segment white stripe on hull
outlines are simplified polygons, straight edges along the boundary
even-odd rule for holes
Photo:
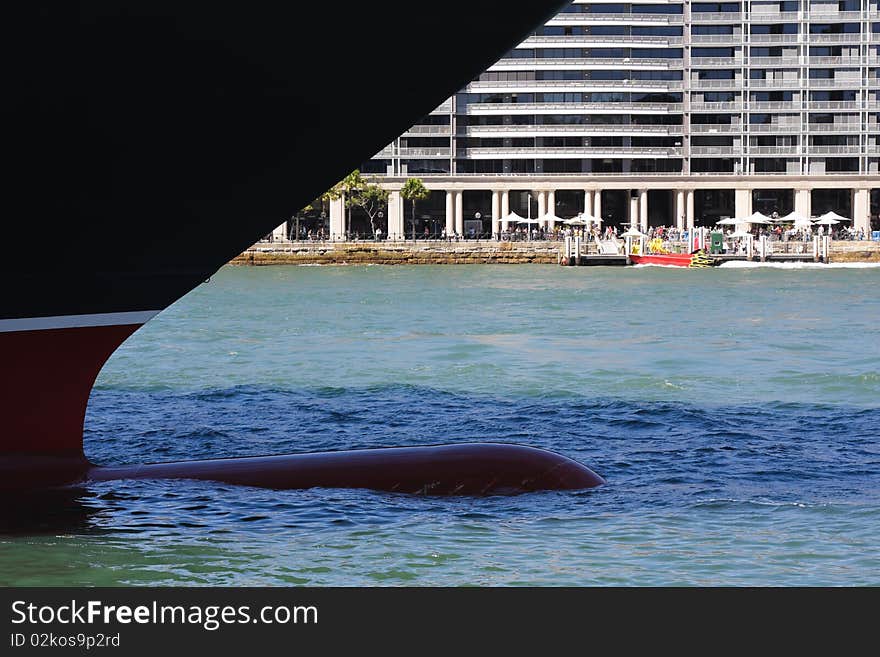
[[[94,327],[124,325],[144,324],[161,311],[152,310],[142,311],[91,314],[28,318],[0,319],[0,333],[41,330]]]

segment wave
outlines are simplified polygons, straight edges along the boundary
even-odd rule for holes
[[[738,261],[730,261],[721,264],[720,267],[725,268],[764,268],[787,269],[851,269],[880,268],[880,262],[851,262],[833,263],[797,262],[760,262]]]

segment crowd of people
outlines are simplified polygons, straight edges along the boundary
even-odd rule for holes
[[[511,225],[497,234],[480,234],[472,229],[463,234],[453,231],[448,233],[445,227],[437,234],[430,232],[427,226],[416,235],[420,239],[438,239],[446,241],[458,241],[468,239],[492,239],[502,241],[552,240],[560,241],[568,237],[578,237],[587,242],[614,241],[619,239],[618,226],[608,225],[603,228],[594,224],[586,226],[557,225],[552,228],[531,224]],[[835,240],[869,240],[872,236],[863,229],[840,224],[827,226],[784,227],[780,225],[757,225],[752,227],[751,233],[756,239],[765,236],[772,240],[809,242],[816,235],[820,236],[829,235]],[[648,227],[646,235],[649,240],[658,238],[666,242],[679,242],[687,240],[689,231],[672,226],[661,226]],[[307,228],[301,225],[298,238],[291,232],[290,239],[305,241],[323,241],[331,238],[325,227]],[[363,234],[352,234],[347,237],[351,240],[379,240],[389,237],[378,230],[375,235]],[[712,232],[722,232],[728,239],[735,231],[729,227],[717,227],[711,227]]]

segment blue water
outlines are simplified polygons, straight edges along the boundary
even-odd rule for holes
[[[115,463],[465,441],[513,442],[549,448],[586,463],[609,481],[597,490],[486,497],[436,498],[353,490],[270,491],[199,482],[112,482],[47,496],[38,521],[30,511],[0,538],[0,584],[621,585],[880,585],[880,268],[561,268],[549,266],[457,266],[453,267],[308,267],[226,268],[134,335],[107,363],[93,392],[86,422],[86,449],[94,462]]]

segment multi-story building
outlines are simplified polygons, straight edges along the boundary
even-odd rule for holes
[[[361,170],[377,175],[390,192],[386,235],[447,232],[497,234],[510,211],[537,218],[549,213],[565,218],[584,211],[611,224],[694,226],[711,224],[723,217],[746,217],[754,211],[817,215],[830,209],[853,219],[855,227],[869,230],[880,209],[880,0],[787,0],[727,2],[575,0],[476,79],[376,155]],[[436,193],[418,205],[415,226],[397,190],[413,175]],[[336,235],[345,230],[339,201],[331,206],[330,231]]]

